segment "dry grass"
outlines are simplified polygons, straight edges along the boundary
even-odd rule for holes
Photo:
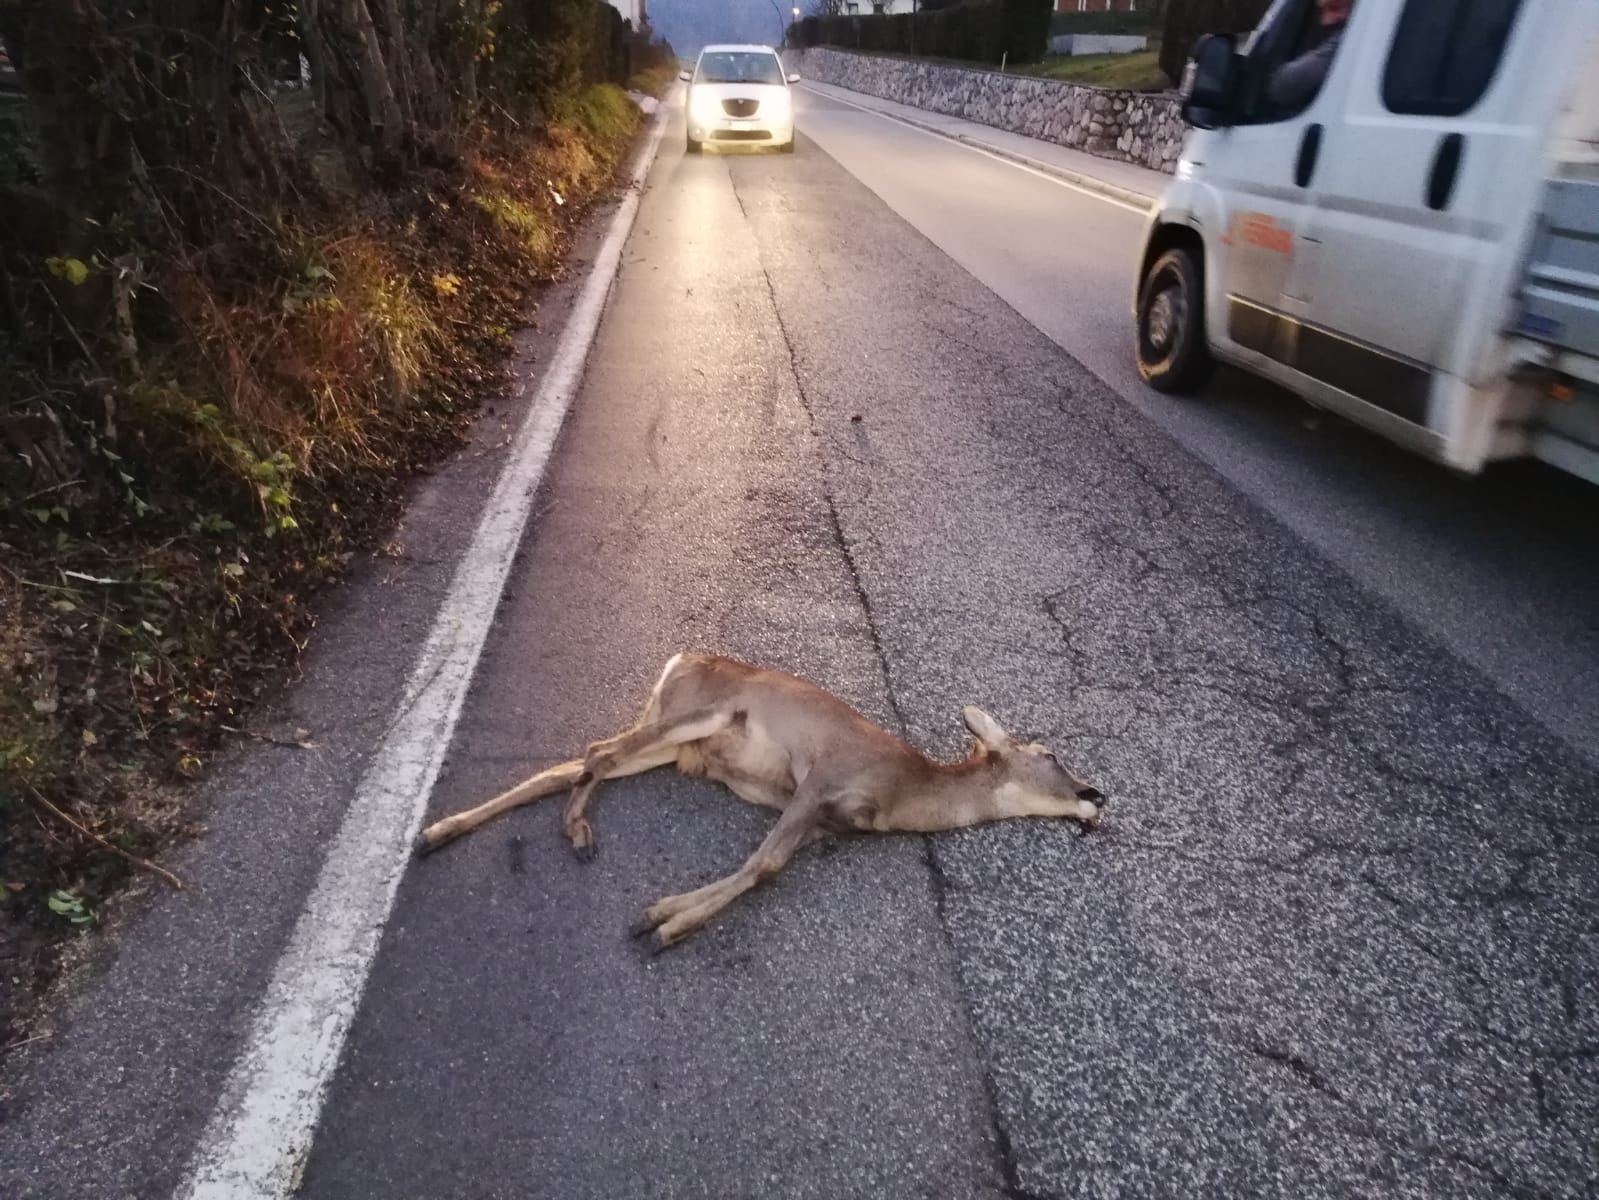
[[[0,451],[27,438],[36,475],[22,488],[0,486],[0,909],[0,1046],[17,1042],[67,943],[94,927],[97,913],[143,857],[152,859],[193,826],[185,782],[203,777],[225,725],[240,726],[253,696],[297,657],[312,629],[311,596],[388,525],[405,475],[456,444],[538,282],[555,276],[577,213],[608,188],[639,117],[621,90],[606,86],[563,105],[546,130],[485,133],[461,169],[409,180],[405,193],[294,219],[251,223],[238,242],[175,254],[152,282],[161,303],[162,339],[145,334],[141,373],[81,406],[81,425],[53,426],[28,406],[28,389],[68,386],[41,373],[12,373],[0,404]]]
[[[662,96],[676,78],[680,68],[677,62],[662,64],[635,75],[628,81],[628,89],[657,97]]]

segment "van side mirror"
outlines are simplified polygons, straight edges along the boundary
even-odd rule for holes
[[[789,84],[796,84],[800,82],[801,78],[800,73],[794,72],[787,74],[786,79]]]
[[[685,69],[679,71],[678,78],[682,81],[691,81],[692,77],[692,71]]]
[[[1227,126],[1233,122],[1241,69],[1234,36],[1227,34],[1213,34],[1201,38],[1196,45],[1193,58],[1187,67],[1181,90],[1184,119],[1196,127],[1208,129]]]

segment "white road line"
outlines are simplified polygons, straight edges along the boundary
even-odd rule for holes
[[[408,682],[395,722],[376,750],[266,991],[248,1039],[177,1194],[186,1200],[282,1200],[297,1189],[325,1099],[429,798],[454,730],[560,426],[575,394],[639,205],[639,192],[658,148],[669,110],[662,105],[631,173],[631,186],[618,209],[501,473]]]
[[[931,130],[893,114],[848,100],[832,94],[801,85],[806,92],[824,99],[845,105],[898,124],[924,135],[980,155],[1058,186],[1124,209],[1142,217],[1148,215],[1149,207],[1140,207],[1103,192],[1078,185],[1056,175],[1040,170],[955,137]]]

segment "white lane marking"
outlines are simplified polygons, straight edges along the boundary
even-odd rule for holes
[[[454,730],[560,426],[579,384],[639,203],[639,192],[661,140],[669,109],[663,105],[631,173],[631,186],[618,209],[478,525],[411,675],[395,721],[377,748],[264,995],[249,1036],[177,1194],[187,1200],[281,1200],[297,1189],[325,1099],[428,800]]]
[[[949,135],[933,131],[895,115],[824,92],[802,84],[800,88],[810,94],[845,105],[898,124],[924,135],[983,156],[1056,185],[1106,203],[1119,207],[1143,217],[1148,215],[1149,208],[1136,205],[1103,192],[1078,185],[1059,176],[1038,169]]]

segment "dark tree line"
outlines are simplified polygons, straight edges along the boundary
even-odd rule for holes
[[[330,180],[367,189],[396,189],[417,169],[446,167],[459,157],[478,123],[535,124],[551,102],[592,82],[623,81],[650,53],[647,35],[634,34],[604,0],[0,0],[0,40],[15,70],[0,98],[0,335],[25,333],[28,306],[52,303],[17,277],[51,261],[58,276],[98,253],[108,262],[121,250],[157,251],[178,244],[202,247],[243,224],[276,225],[276,214],[326,201]],[[108,269],[109,288],[93,289],[107,305],[85,319],[113,319],[138,281]]]

